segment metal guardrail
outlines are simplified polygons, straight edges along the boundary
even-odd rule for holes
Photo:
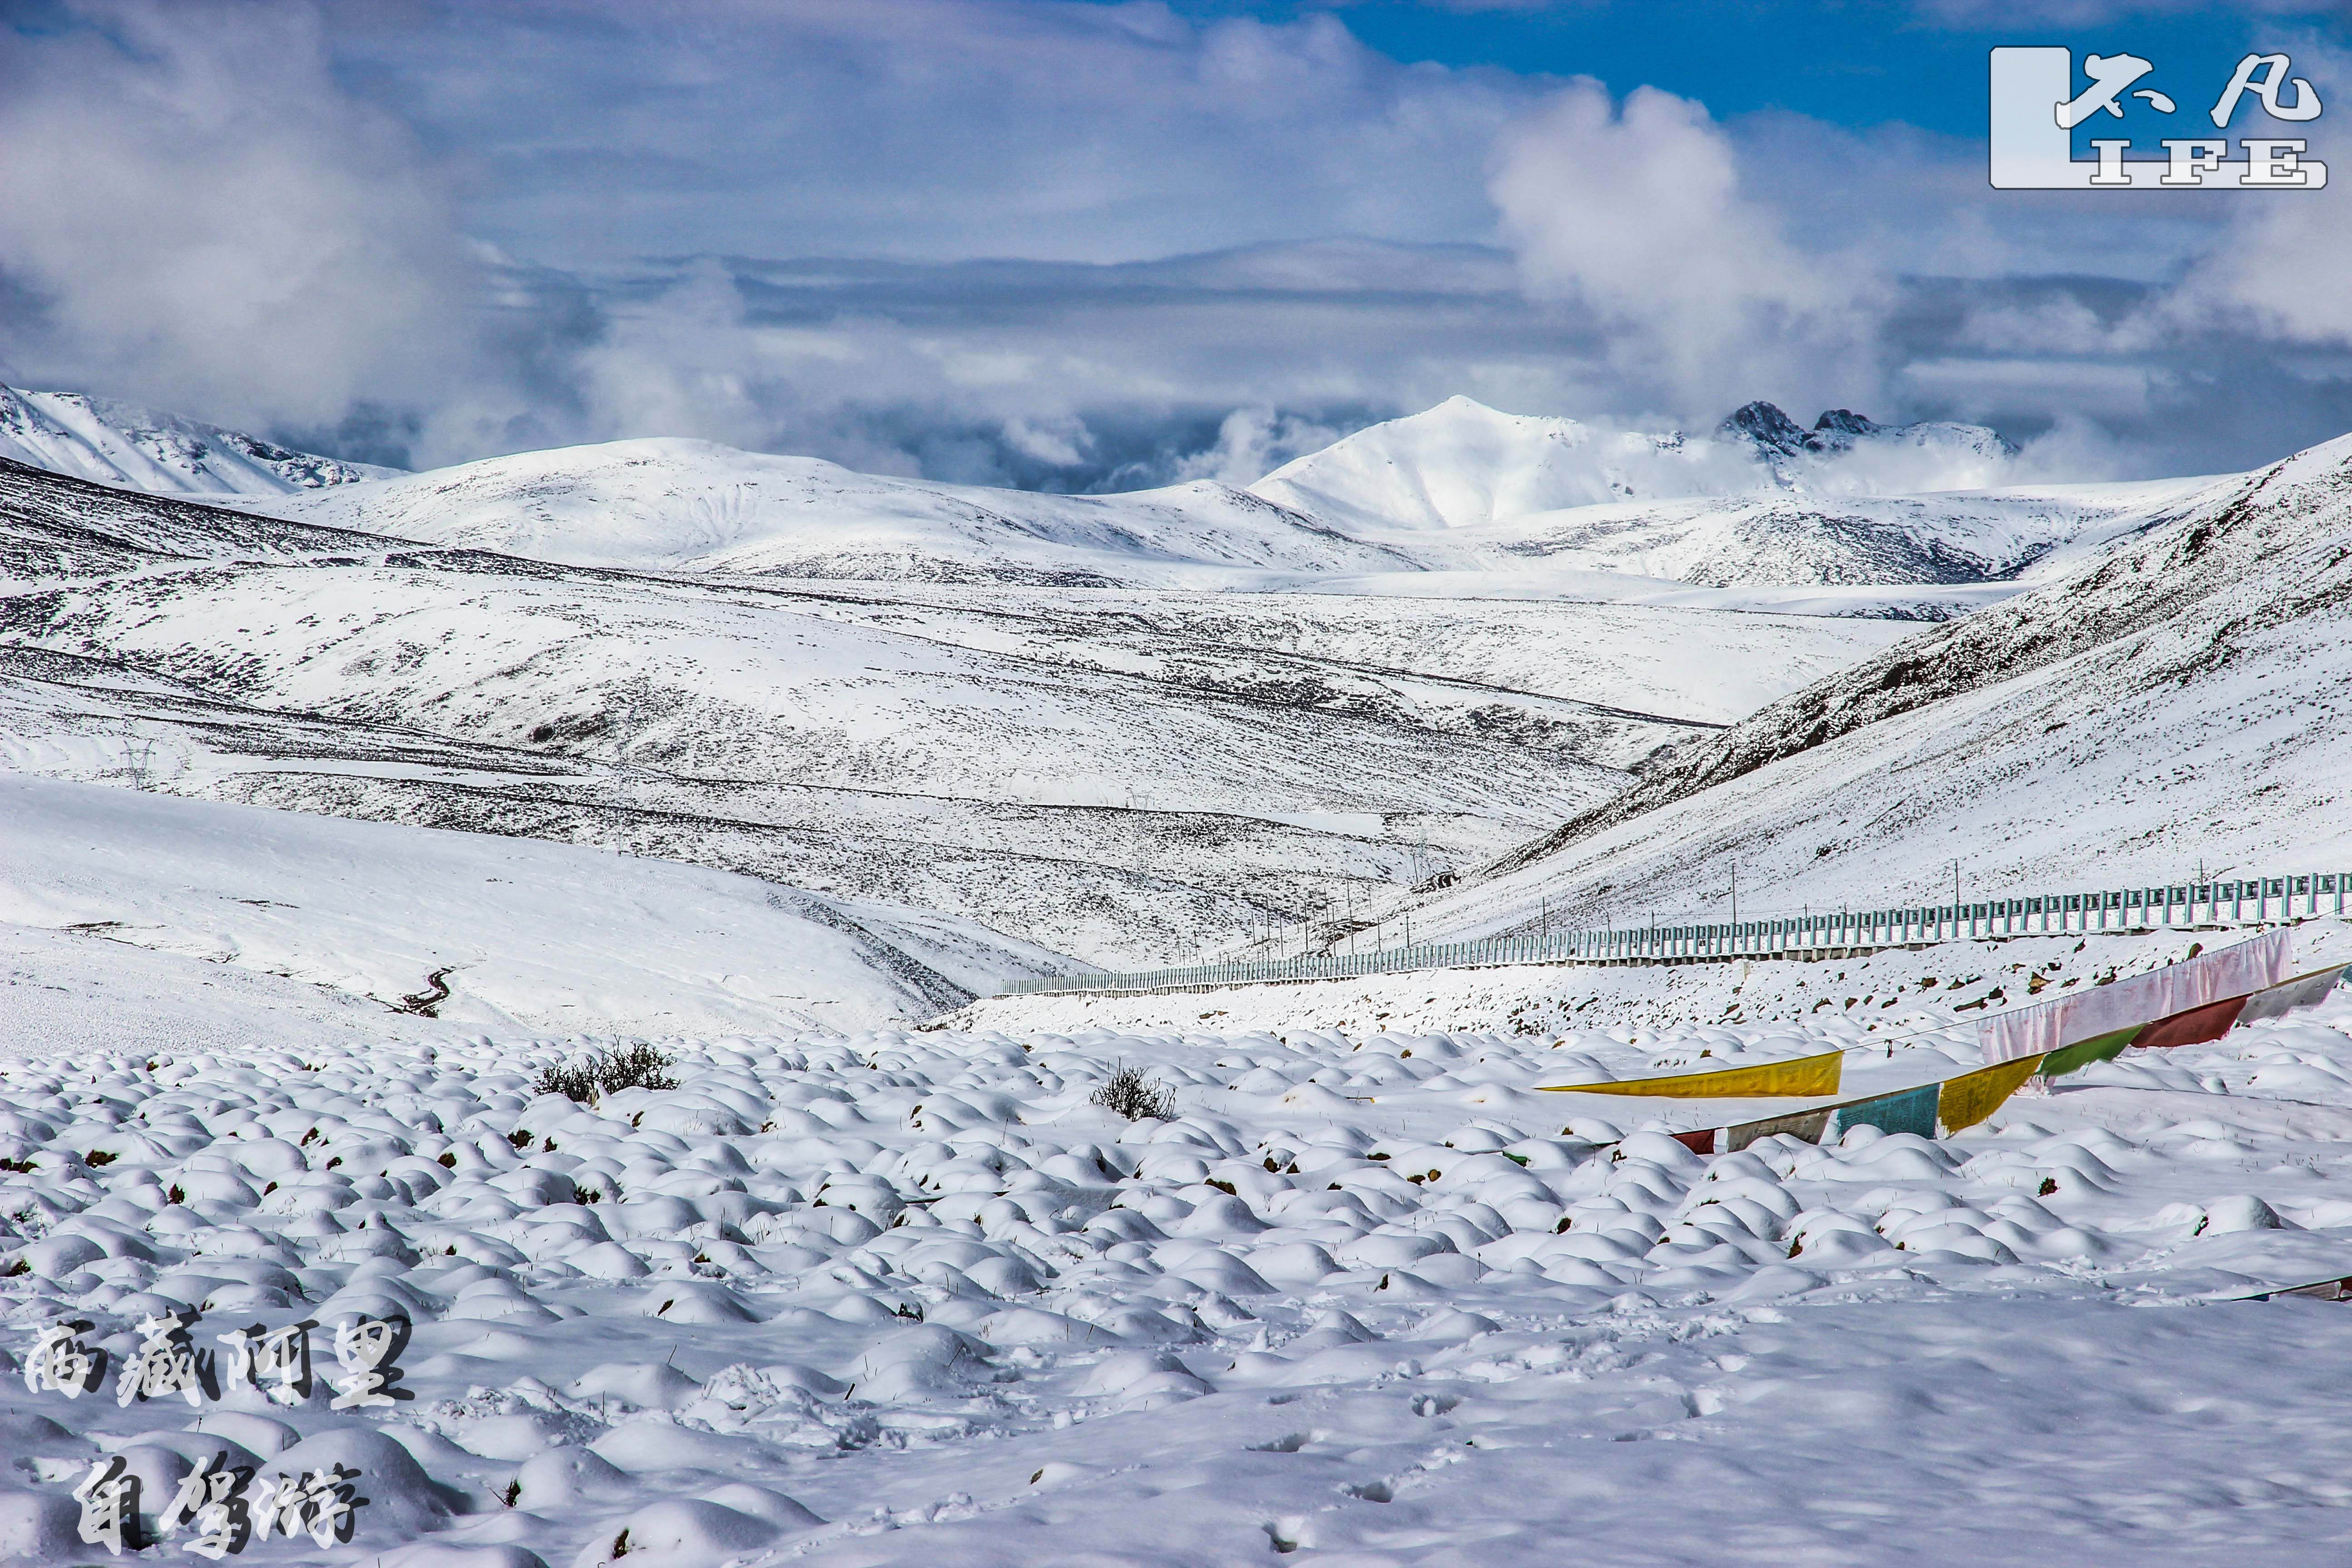
[[[1088,973],[1018,982],[999,994],[1049,994],[1205,989],[1241,984],[1339,978],[1433,969],[1535,963],[1629,963],[1797,956],[2005,937],[2272,924],[2327,914],[2343,915],[2352,893],[2352,872],[2024,897],[1979,902],[1814,914],[1727,923],[1571,931],[1553,935],[1416,945],[1349,954],[1326,953],[1128,973]]]

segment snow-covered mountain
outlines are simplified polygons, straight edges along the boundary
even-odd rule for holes
[[[2210,483],[2176,503],[2179,516],[2044,586],[1913,637],[1760,710],[1732,728],[1686,743],[1625,793],[1467,879],[1421,915],[1432,931],[1487,931],[1519,927],[1543,903],[1557,921],[1719,911],[1736,863],[1744,910],[1761,913],[1864,900],[1948,899],[1956,866],[1964,895],[1988,898],[2051,886],[2179,883],[2209,875],[2338,870],[2352,862],[2352,762],[2342,734],[2352,708],[2352,436],[2256,471]]]
[[[1996,486],[2007,479],[2014,449],[1989,428],[1937,423],[1887,427],[1844,410],[1829,411],[1809,433],[1769,403],[1752,403],[1737,411],[1710,437],[1611,429],[1565,418],[1509,415],[1457,395],[1423,413],[1374,425],[1285,465],[1250,487],[1255,494],[1354,530],[1473,530],[1529,515],[1623,501],[1753,495],[1779,490],[1826,495],[1894,495]]]
[[[1793,426],[1768,405],[1750,405],[1711,438],[1600,432],[1571,421],[1510,416],[1458,397],[1427,413],[1364,430],[1243,490],[1206,482],[1109,496],[1062,497],[861,475],[816,459],[751,454],[697,441],[641,440],[539,452],[254,504],[289,519],[583,565],[791,578],[1492,598],[1503,595],[1937,619],[1993,600],[2042,558],[2140,526],[2181,486],[2083,486],[1953,491],[2004,472],[2007,448],[1993,433],[1974,426],[1879,426],[1840,410],[1774,447]]]
[[[290,520],[578,565],[799,578],[1222,590],[1549,596],[1935,619],[1974,607],[2052,552],[2134,527],[2179,486],[1978,489],[2004,476],[2013,450],[1990,429],[1941,423],[1885,427],[1844,409],[1826,412],[1809,432],[1769,404],[1748,404],[1709,436],[1633,432],[1501,413],[1464,398],[1358,432],[1242,489],[1206,481],[1111,496],[1066,497],[864,475],[816,459],[743,452],[697,440],[646,439],[514,455],[413,476],[289,451],[233,431],[74,395],[0,392],[0,458],[150,493],[217,495]]]
[[[0,458],[94,482],[161,494],[257,497],[288,494],[390,477],[402,471],[291,450],[238,431],[77,393],[25,391],[0,385]]]
[[[17,651],[1,752],[19,769],[74,779],[122,778],[126,742],[153,746],[139,782],[180,794],[387,821],[570,840],[756,875],[822,897],[934,910],[1094,964],[1163,963],[1369,908],[1590,816],[1712,731],[1880,654],[1906,627],[1860,614],[1938,616],[1997,602],[2174,530],[2210,500],[2199,482],[1822,497],[1771,482],[1753,493],[1605,502],[1442,525],[1347,526],[1252,493],[1206,484],[1120,497],[1062,498],[929,485],[686,442],[646,441],[542,453],[249,503],[239,512],[0,468],[0,632]],[[1506,440],[1449,462],[1457,479],[1487,463],[1492,494],[1553,500]],[[1457,403],[1423,417],[1428,428],[1506,437],[1529,423]],[[1811,462],[1897,438],[1830,420]],[[1738,430],[1708,439],[1717,458],[1765,472]],[[1753,613],[1794,599],[1812,615]]]
[[[1992,481],[2019,456],[2019,447],[1989,427],[1946,421],[1923,421],[1903,426],[1886,426],[1846,408],[1823,411],[1810,430],[1800,426],[1777,405],[1759,399],[1735,411],[1717,426],[1717,437],[1746,444],[1785,489],[1822,488],[1843,492],[1877,489],[1913,490],[1978,488]]]

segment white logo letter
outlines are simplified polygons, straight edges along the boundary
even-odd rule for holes
[[[2248,171],[2242,183],[2248,186],[2305,186],[2310,181],[2310,167],[2299,163],[2299,155],[2306,151],[2308,142],[2303,140],[2248,140],[2242,143],[2248,153]]]
[[[2200,186],[2205,174],[2218,172],[2228,149],[2227,141],[2210,141],[2165,139],[2162,143],[2169,155],[2169,168],[2160,180],[2161,184],[2178,186]]]

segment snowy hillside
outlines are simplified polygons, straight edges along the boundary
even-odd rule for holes
[[[1643,756],[1883,647],[1898,629],[1875,623],[1585,605],[1245,595],[641,576],[395,541],[136,496],[19,469],[0,470],[0,558],[9,563],[0,756],[19,770],[336,815],[583,842],[754,875],[833,897],[941,910],[1097,964],[1171,961],[1322,911],[1343,911],[1501,852],[1616,790]]]
[[[2192,479],[1823,498],[1783,494],[1618,502],[1526,514],[1449,537],[1509,560],[1727,588],[1754,588],[1778,584],[1980,586],[2043,579],[2121,537],[2158,526],[2179,514],[2179,502],[2210,481]],[[1957,598],[1961,613],[1977,605]]]
[[[1948,897],[1956,858],[1964,895],[1989,898],[2058,883],[2103,886],[2191,881],[2200,862],[2210,876],[2340,869],[2352,863],[2351,766],[2342,732],[2352,706],[2352,437],[2206,489],[2183,503],[2180,518],[2047,586],[1918,636],[1685,747],[1625,794],[1468,879],[1421,916],[1432,931],[1521,928],[1544,899],[1557,918],[1585,920],[1722,910],[1717,892],[1738,863],[1745,911]]]
[[[530,840],[354,822],[0,773],[0,921],[209,961],[467,1025],[555,1032],[799,1027],[853,1029],[934,1010],[1014,977],[1058,967],[1058,956],[965,922],[921,912],[848,904],[724,872]],[[5,992],[6,1036],[22,1040],[39,1026],[27,996]],[[146,1048],[135,1026],[108,1043],[113,1048]],[[205,1013],[207,998],[185,996],[185,1011]]]
[[[184,417],[75,393],[33,392],[0,386],[0,458],[95,482],[153,493],[256,498],[299,492],[390,477],[399,470],[293,451],[251,436]]]
[[[806,577],[1084,584],[1221,585],[1238,570],[1316,573],[1412,569],[1413,558],[1232,488],[1203,482],[1112,497],[1068,497],[927,483],[861,474],[818,459],[744,452],[696,440],[640,439],[500,458],[310,497],[271,510],[307,521],[585,565]]]

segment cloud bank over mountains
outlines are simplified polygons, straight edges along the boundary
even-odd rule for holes
[[[1244,481],[1352,427],[1462,394],[1512,411],[1700,430],[1748,399],[1994,424],[2025,443],[2024,472],[2076,478],[2242,467],[2352,426],[2343,201],[1989,191],[1977,143],[1894,124],[1853,129],[1774,110],[1718,121],[1699,100],[1654,86],[1397,62],[1363,44],[1341,15],[1194,19],[1156,4],[966,3],[457,6],[53,0],[0,31],[0,380],[89,390],[253,428],[354,459],[427,466],[536,447],[645,435],[695,437],[905,475],[1077,491],[1202,477]],[[2282,17],[2282,45],[2333,102],[2352,82],[2338,40]],[[2336,115],[2307,127],[2328,152]]]

